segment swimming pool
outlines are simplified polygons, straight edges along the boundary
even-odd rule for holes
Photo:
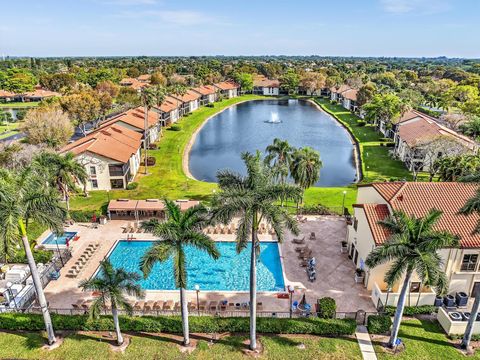
[[[217,247],[221,255],[216,262],[205,253],[191,246],[186,246],[187,274],[187,290],[194,290],[197,283],[201,290],[214,291],[249,291],[250,245],[241,253],[237,255],[234,242],[216,242]],[[283,291],[285,286],[278,244],[273,242],[261,242],[260,249],[260,258],[257,268],[257,283],[258,291]],[[127,271],[140,273],[139,262],[144,253],[153,245],[154,241],[133,241],[119,240],[108,257],[114,267],[118,268],[122,267]],[[139,283],[146,290],[176,290],[173,275],[173,259],[171,258],[163,263],[158,263],[154,266],[150,275],[145,279],[141,279]]]
[[[67,239],[71,240],[72,238],[76,236],[77,232],[65,232],[60,236],[57,237],[52,231],[41,243],[43,245],[58,245],[66,245]]]

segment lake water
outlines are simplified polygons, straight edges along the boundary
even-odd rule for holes
[[[292,146],[299,147],[309,146],[320,152],[321,159],[323,164],[317,186],[342,186],[347,185],[355,181],[356,171],[354,159],[353,146],[346,130],[332,117],[309,102],[296,100],[262,100],[242,103],[231,107],[211,118],[198,133],[190,152],[189,169],[192,175],[199,180],[211,182],[216,182],[216,172],[225,167],[245,174],[245,169],[240,156],[241,152],[248,151],[253,152],[257,150],[264,152],[266,147],[273,142],[274,137],[287,140]]]

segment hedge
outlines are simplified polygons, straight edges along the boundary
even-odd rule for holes
[[[335,317],[336,309],[336,303],[334,299],[330,297],[325,297],[317,300],[317,308],[318,316],[321,318],[325,319],[329,318],[333,318]]]
[[[367,324],[368,332],[374,334],[385,334],[389,332],[392,325],[392,321],[390,316],[388,315],[371,315],[368,317]]]
[[[92,210],[93,211],[74,210],[70,210],[69,214],[72,220],[76,222],[80,222],[84,223],[85,222],[91,222],[92,218],[94,214],[98,216],[97,212]]]
[[[301,318],[290,319],[278,318],[257,318],[257,329],[258,333],[310,334],[330,336],[352,335],[357,327],[354,319],[335,319]],[[138,317],[120,316],[121,330],[128,331],[182,333],[181,316],[166,316],[152,317],[148,316]],[[233,317],[227,318],[204,316],[199,317],[195,316],[189,319],[190,331],[198,333],[231,332],[249,333],[249,318],[243,317]],[[97,319],[90,319],[88,315],[67,315],[51,314],[54,329],[63,330],[86,331],[114,331],[113,319],[109,316],[102,316]],[[0,329],[7,330],[16,330],[39,331],[44,329],[43,317],[39,314],[3,313],[0,317]]]
[[[430,314],[438,312],[438,308],[432,305],[423,305],[421,306],[405,306],[404,310],[403,315],[410,316],[418,315],[423,314]],[[384,312],[386,314],[392,316],[395,314],[396,307],[392,306],[386,306]]]

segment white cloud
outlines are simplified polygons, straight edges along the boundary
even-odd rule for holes
[[[386,12],[397,14],[402,14],[415,12],[416,13],[427,14],[431,14],[443,12],[450,10],[450,5],[447,0],[380,0],[381,5]]]
[[[123,11],[114,15],[115,17],[128,18],[143,18],[156,19],[160,22],[172,24],[176,25],[189,26],[197,25],[206,23],[210,23],[214,22],[214,18],[211,16],[201,12],[185,10],[146,10],[144,11]]]

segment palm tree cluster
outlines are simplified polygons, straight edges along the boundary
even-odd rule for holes
[[[286,140],[275,138],[272,144],[266,147],[266,155],[264,159],[265,165],[269,167],[273,177],[278,183],[284,185],[289,177],[293,178],[294,182],[304,191],[315,184],[320,179],[320,172],[322,165],[319,152],[310,147],[296,148],[292,147]],[[303,200],[303,195],[301,199]]]

